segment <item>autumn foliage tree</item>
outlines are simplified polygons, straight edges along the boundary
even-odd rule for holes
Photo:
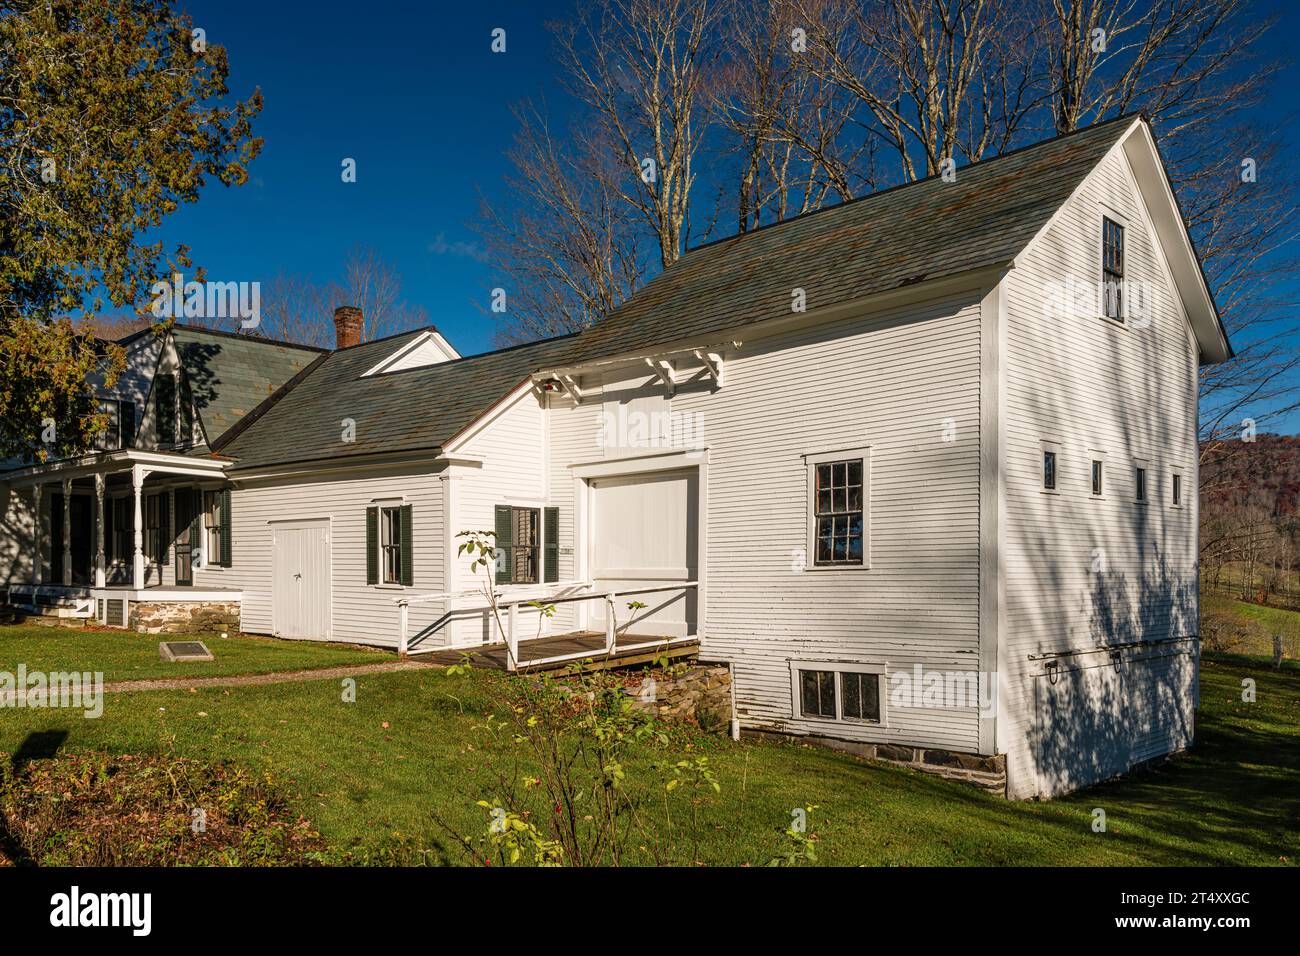
[[[86,380],[97,371],[113,382],[123,361],[120,351],[95,339],[91,319],[109,304],[121,311],[140,310],[154,281],[174,269],[193,267],[185,245],[164,251],[162,241],[146,242],[143,236],[182,204],[195,201],[208,179],[240,186],[262,142],[252,135],[251,122],[262,106],[259,92],[244,101],[229,102],[227,54],[167,0],[0,0],[0,455],[37,459],[85,450],[103,425]]]

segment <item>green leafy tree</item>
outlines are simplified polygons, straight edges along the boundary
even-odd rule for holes
[[[105,424],[86,380],[98,373],[111,385],[123,366],[121,350],[94,340],[89,321],[108,302],[119,309],[141,309],[157,279],[193,265],[184,244],[165,254],[162,241],[145,242],[145,234],[182,203],[195,201],[209,177],[231,186],[246,182],[248,164],[260,150],[261,140],[252,136],[251,122],[262,106],[259,91],[245,101],[230,101],[227,54],[167,0],[0,0],[0,455],[37,459],[85,450]]]

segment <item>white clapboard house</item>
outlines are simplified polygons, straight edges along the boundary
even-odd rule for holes
[[[1064,793],[1190,744],[1197,691],[1197,368],[1232,354],[1147,122],[1127,117],[924,180],[693,249],[588,332],[463,358],[432,328],[360,344],[357,310],[339,310],[337,350],[322,351],[181,327],[129,341],[133,370],[106,396],[122,419],[103,449],[76,459],[10,469],[0,482],[1,551],[13,604],[154,630],[233,618],[245,632],[381,645],[416,654],[509,647],[508,661],[689,649],[732,668],[738,728],[807,736],[922,765],[1004,776],[1015,797]],[[483,580],[457,552],[466,531],[496,534],[499,617],[484,611]],[[554,604],[555,616],[539,618],[533,599]]]

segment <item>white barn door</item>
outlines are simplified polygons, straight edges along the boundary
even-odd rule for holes
[[[618,595],[628,590],[696,580],[698,572],[698,471],[680,471],[591,480],[591,509],[589,543],[590,565],[596,592],[614,591]],[[696,632],[697,589],[682,589],[643,595],[620,596],[615,605],[616,623],[621,634],[649,636],[682,637]],[[592,628],[605,629],[605,604],[593,602]],[[636,600],[648,606],[634,613],[626,604]]]
[[[276,636],[288,638],[327,639],[331,636],[331,558],[328,520],[273,524],[272,612],[273,632]]]

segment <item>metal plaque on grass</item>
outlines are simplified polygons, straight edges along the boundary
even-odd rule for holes
[[[175,662],[200,661],[213,661],[214,657],[202,641],[175,641],[173,642],[163,642],[159,644],[160,655],[163,660]]]

